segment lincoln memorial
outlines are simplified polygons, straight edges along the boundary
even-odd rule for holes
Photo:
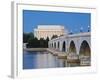
[[[53,35],[62,36],[60,35],[65,35],[64,26],[60,25],[38,25],[37,28],[34,29],[34,36],[38,38],[38,40],[41,38],[47,39],[45,38],[49,37],[49,39],[51,39]]]

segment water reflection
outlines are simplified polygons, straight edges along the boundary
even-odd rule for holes
[[[51,68],[62,67],[66,67],[67,65],[66,64],[66,60],[64,59],[58,59],[58,57],[53,55],[53,54],[50,53],[45,51],[46,52],[34,52],[30,51],[32,52],[26,51],[24,51],[23,58],[23,69],[34,69],[38,68],[36,69],[41,68]]]

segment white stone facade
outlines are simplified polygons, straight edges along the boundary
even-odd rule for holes
[[[46,39],[48,36],[50,40],[51,39],[53,35],[58,35],[56,36],[65,35],[64,26],[60,25],[37,25],[39,26],[35,29],[34,30],[34,36],[38,38],[38,39],[42,38]]]

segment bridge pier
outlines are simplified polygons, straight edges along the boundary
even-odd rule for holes
[[[91,65],[90,61],[91,63],[90,56],[80,56],[80,66],[90,66]]]

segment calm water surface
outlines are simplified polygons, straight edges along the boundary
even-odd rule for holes
[[[58,59],[58,57],[53,55],[53,54],[50,53],[45,51],[43,52],[38,52],[28,51],[24,51],[23,58],[23,69],[32,69],[45,68],[52,68],[61,67],[65,67],[66,65],[66,60],[62,59]]]

